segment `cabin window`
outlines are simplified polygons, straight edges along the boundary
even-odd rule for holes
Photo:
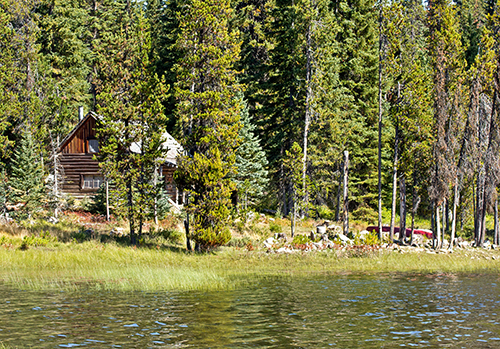
[[[98,153],[99,151],[99,144],[97,139],[89,139],[88,142],[88,152],[91,153]]]
[[[94,175],[84,175],[83,178],[83,189],[98,189],[101,185],[103,182],[103,178],[102,176]]]

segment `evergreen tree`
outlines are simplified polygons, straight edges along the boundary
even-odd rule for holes
[[[91,52],[88,44],[90,39],[89,24],[89,4],[84,0],[41,0],[37,8],[37,22],[40,29],[38,42],[40,46],[40,54],[46,63],[50,78],[60,102],[55,108],[50,118],[45,119],[53,139],[58,136],[63,137],[77,121],[76,112],[79,106],[86,106],[88,111],[92,107],[88,78],[91,71]]]
[[[15,150],[11,165],[11,172],[8,183],[9,187],[9,202],[15,206],[18,206],[18,217],[21,218],[31,217],[40,211],[44,194],[43,171],[40,155],[36,148],[31,135],[29,132],[25,132],[19,144]]]
[[[102,117],[99,121],[98,133],[102,143],[99,154],[100,165],[106,177],[115,183],[117,193],[126,207],[126,215],[129,221],[131,243],[136,244],[136,233],[141,234],[143,223],[154,204],[155,188],[152,180],[159,161],[163,158],[164,150],[162,146],[165,121],[162,105],[166,90],[165,86],[158,78],[150,61],[151,43],[149,28],[140,4],[133,4],[127,1],[111,3],[107,13],[108,18],[115,18],[116,30],[101,32],[96,46],[98,75],[96,81],[98,112]]]
[[[242,105],[241,122],[242,126],[239,132],[239,136],[241,143],[236,152],[235,164],[236,172],[234,179],[239,196],[245,210],[250,205],[254,205],[258,199],[263,196],[265,187],[268,182],[268,172],[266,168],[268,163],[259,141],[258,137],[254,133],[255,126],[251,122],[246,102],[240,97]]]
[[[178,157],[178,170],[175,173],[176,182],[188,192],[189,198],[186,209],[189,214],[193,216],[192,233],[187,231],[188,239],[192,238],[200,250],[224,244],[230,240],[230,234],[225,225],[229,215],[230,195],[235,186],[227,176],[234,170],[235,150],[238,143],[240,104],[236,96],[240,88],[236,81],[236,72],[232,67],[239,54],[238,33],[229,30],[229,20],[232,15],[229,0],[191,0],[186,3],[179,15],[180,31],[175,47],[182,52],[182,58],[177,62],[176,69],[178,79],[176,87],[178,125],[183,132],[180,142],[187,154]]]

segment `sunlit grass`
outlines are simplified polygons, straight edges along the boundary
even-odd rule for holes
[[[500,271],[500,253],[496,251],[474,250],[457,251],[453,254],[405,253],[386,251],[352,254],[336,250],[290,254],[276,254],[263,251],[251,251],[231,249],[225,249],[213,254],[198,254],[170,250],[124,247],[113,244],[104,244],[91,241],[81,244],[61,244],[57,247],[30,248],[26,251],[15,249],[0,248],[0,280],[16,287],[30,289],[77,289],[82,287],[106,290],[206,290],[231,289],[243,286],[259,277],[269,277],[289,275],[329,274],[428,273],[488,273]]]

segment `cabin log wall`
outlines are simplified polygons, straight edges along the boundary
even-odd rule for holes
[[[82,189],[82,175],[100,175],[101,173],[98,162],[93,159],[93,154],[62,154],[60,161],[64,171],[63,178],[63,184],[62,188],[63,192],[77,198],[82,198],[85,196],[92,195],[98,190],[93,188]]]

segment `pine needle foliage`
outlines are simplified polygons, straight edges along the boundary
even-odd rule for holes
[[[177,183],[187,191],[190,198],[187,204],[187,212],[194,216],[191,236],[199,249],[206,249],[227,243],[231,236],[225,226],[230,214],[230,196],[235,187],[228,175],[234,171],[235,149],[238,144],[239,121],[241,105],[236,97],[240,88],[236,80],[236,71],[232,68],[239,55],[240,49],[237,32],[229,30],[229,20],[233,14],[228,0],[192,0],[186,2],[178,16],[180,25],[176,48],[182,52],[182,57],[175,66],[178,80],[175,87],[178,124],[183,133],[179,141],[187,153],[178,159],[178,168],[174,175]]]

